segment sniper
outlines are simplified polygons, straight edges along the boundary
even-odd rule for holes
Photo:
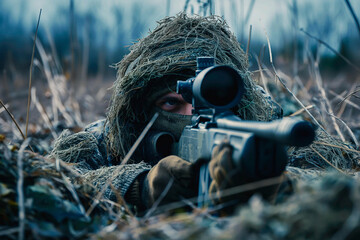
[[[158,26],[145,37],[132,45],[129,54],[116,64],[117,76],[112,88],[112,96],[105,118],[90,124],[81,132],[73,134],[65,130],[55,143],[51,155],[75,166],[85,180],[100,190],[110,178],[111,184],[104,193],[105,197],[115,201],[120,194],[129,205],[142,212],[150,208],[157,201],[164,204],[181,201],[198,195],[199,169],[192,163],[176,155],[165,156],[161,159],[150,156],[151,152],[146,150],[146,137],[129,158],[124,159],[154,115],[158,116],[151,126],[150,131],[170,132],[174,142],[179,141],[185,126],[190,125],[194,106],[176,92],[177,81],[194,77],[197,67],[197,56],[211,56],[217,65],[226,65],[236,70],[243,82],[244,92],[240,101],[230,109],[233,114],[243,120],[266,122],[282,118],[282,110],[261,87],[256,85],[248,69],[249,65],[248,58],[226,23],[221,17],[213,16],[204,17],[179,14],[159,21]],[[225,140],[212,149],[208,167],[212,177],[211,191],[218,195],[226,189],[246,183],[232,163],[232,145]],[[270,186],[232,195],[225,198],[217,197],[213,204],[223,203],[229,200],[236,200],[235,205],[246,202],[253,194],[261,194],[265,199],[272,200],[282,184],[278,182]],[[284,175],[281,170],[280,177]]]

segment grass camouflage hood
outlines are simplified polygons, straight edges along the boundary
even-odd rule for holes
[[[256,90],[255,83],[251,80],[248,68],[248,61],[247,57],[226,23],[221,17],[213,16],[204,17],[196,16],[190,16],[182,13],[174,17],[168,17],[158,22],[158,26],[146,37],[140,40],[131,46],[130,53],[115,65],[117,72],[117,78],[113,86],[113,93],[107,115],[107,124],[109,128],[108,140],[111,153],[116,157],[123,157],[151,117],[149,109],[153,106],[153,94],[173,91],[177,80],[183,80],[194,76],[196,68],[196,58],[200,56],[211,56],[215,58],[216,64],[227,64],[238,70],[244,80],[246,92],[236,111],[242,118],[250,120],[270,120],[269,104],[264,100],[264,96]]]

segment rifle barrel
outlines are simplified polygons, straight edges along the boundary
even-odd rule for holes
[[[270,122],[239,121],[235,121],[224,118],[220,118],[216,121],[218,127],[228,129],[240,131],[251,132],[255,134],[256,136],[271,139],[285,145],[302,147],[309,145],[313,141],[315,136],[315,132],[312,126],[309,122],[305,121],[288,118],[277,120]]]

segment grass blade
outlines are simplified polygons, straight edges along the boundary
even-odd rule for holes
[[[31,96],[31,90],[32,76],[32,72],[34,57],[36,41],[38,29],[39,26],[42,9],[40,9],[37,25],[35,33],[35,36],[33,44],[32,54],[30,66],[29,80],[28,97],[27,110],[26,121],[26,125],[25,138],[27,138],[28,128],[29,119],[29,115]]]

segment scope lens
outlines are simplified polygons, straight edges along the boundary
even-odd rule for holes
[[[211,104],[215,106],[225,106],[231,103],[236,97],[239,90],[239,81],[237,72],[231,68],[223,67],[219,67],[213,69],[206,74],[203,80],[201,87],[201,94],[203,98]]]

